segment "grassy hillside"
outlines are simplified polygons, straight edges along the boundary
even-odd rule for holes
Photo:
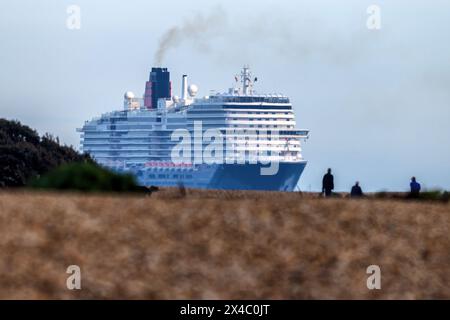
[[[421,202],[394,200],[376,200],[316,199],[308,195],[272,193],[187,191],[185,195],[175,190],[164,190],[150,196],[95,195],[17,192],[0,194],[0,298],[101,298],[156,299],[202,298],[247,299],[272,298],[294,299],[305,298],[450,298],[450,236],[450,205],[438,202]],[[380,265],[382,274],[382,289],[369,291],[366,286],[366,267],[373,264]],[[66,290],[66,267],[73,264],[81,266],[81,291]]]

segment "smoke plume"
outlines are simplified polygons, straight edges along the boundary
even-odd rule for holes
[[[199,13],[184,21],[183,25],[175,26],[166,31],[164,35],[160,38],[159,46],[155,54],[154,60],[156,65],[160,66],[163,62],[169,50],[177,47],[184,41],[189,42],[205,50],[208,50],[208,38],[216,34],[220,33],[221,30],[224,30],[224,26],[226,21],[226,14],[220,7],[215,9],[206,16]]]
[[[329,63],[341,65],[353,63],[367,52],[370,44],[367,34],[362,31],[355,32],[349,37],[344,37],[327,28],[322,21],[300,20],[296,17],[291,17],[275,15],[270,12],[259,12],[241,19],[231,14],[229,19],[226,12],[220,5],[205,15],[198,13],[192,15],[179,25],[171,27],[160,38],[159,45],[154,57],[155,66],[161,66],[166,58],[169,51],[178,47],[183,43],[187,43],[202,54],[206,54],[223,64],[234,63],[238,61],[254,61],[259,58],[269,57],[271,53],[277,54],[280,59],[297,63],[315,57]],[[261,51],[261,45],[265,47]],[[312,28],[315,32],[311,33]]]

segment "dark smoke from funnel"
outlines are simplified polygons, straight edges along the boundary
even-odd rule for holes
[[[335,34],[333,30],[326,27],[322,21],[318,20],[295,21],[291,18],[262,12],[240,19],[232,16],[229,22],[228,15],[220,5],[205,15],[198,13],[192,15],[181,24],[170,28],[163,35],[159,41],[159,45],[154,57],[154,66],[161,66],[170,50],[177,48],[184,42],[192,46],[202,54],[206,54],[223,64],[233,64],[237,61],[244,62],[253,60],[270,52],[277,54],[280,59],[296,63],[305,61],[312,58],[320,59],[324,62],[334,65],[345,65],[352,64],[369,53],[370,41],[365,30],[354,32],[349,38],[344,35]],[[260,44],[264,44],[264,50],[260,51]],[[313,21],[313,26],[309,22]]]
[[[182,25],[173,27],[166,31],[160,40],[159,45],[154,57],[155,65],[160,66],[163,62],[168,51],[179,46],[183,41],[196,43],[205,49],[207,48],[207,43],[203,41],[206,37],[211,36],[223,29],[226,19],[226,14],[220,7],[217,8],[207,16],[197,14],[186,20]]]

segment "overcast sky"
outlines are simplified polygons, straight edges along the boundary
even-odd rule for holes
[[[450,1],[426,0],[368,1],[364,0],[326,1],[284,1],[206,0],[202,1],[86,0],[16,0],[2,3],[0,13],[0,117],[19,120],[43,133],[48,132],[60,137],[63,143],[79,146],[79,136],[75,130],[86,120],[105,112],[121,108],[123,93],[129,89],[141,96],[162,35],[173,26],[188,26],[190,31],[165,52],[162,64],[170,69],[175,93],[179,92],[181,75],[188,74],[190,82],[198,85],[203,96],[213,89],[221,91],[228,88],[243,64],[249,64],[259,80],[255,89],[262,93],[278,92],[288,95],[293,103],[299,128],[311,129],[310,138],[303,146],[303,155],[309,162],[300,182],[302,190],[319,190],[322,176],[328,166],[334,170],[337,190],[348,190],[356,179],[366,191],[391,190],[407,190],[410,176],[415,175],[425,188],[450,188]],[[67,29],[67,6],[75,4],[81,8],[81,30]],[[369,30],[366,25],[369,16],[365,10],[374,3],[381,9],[381,30]]]

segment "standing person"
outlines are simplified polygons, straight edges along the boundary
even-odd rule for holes
[[[351,188],[351,192],[350,195],[352,198],[361,197],[363,196],[363,193],[358,181],[356,181],[354,186]]]
[[[420,193],[421,187],[420,183],[417,182],[415,177],[413,177],[411,178],[410,187],[410,195],[411,197],[416,198],[418,197]]]
[[[332,174],[331,175],[331,170],[332,169],[328,168],[327,173],[324,175],[322,183],[322,193],[324,193],[326,197],[330,197],[332,195],[332,191],[334,188],[334,178]]]

